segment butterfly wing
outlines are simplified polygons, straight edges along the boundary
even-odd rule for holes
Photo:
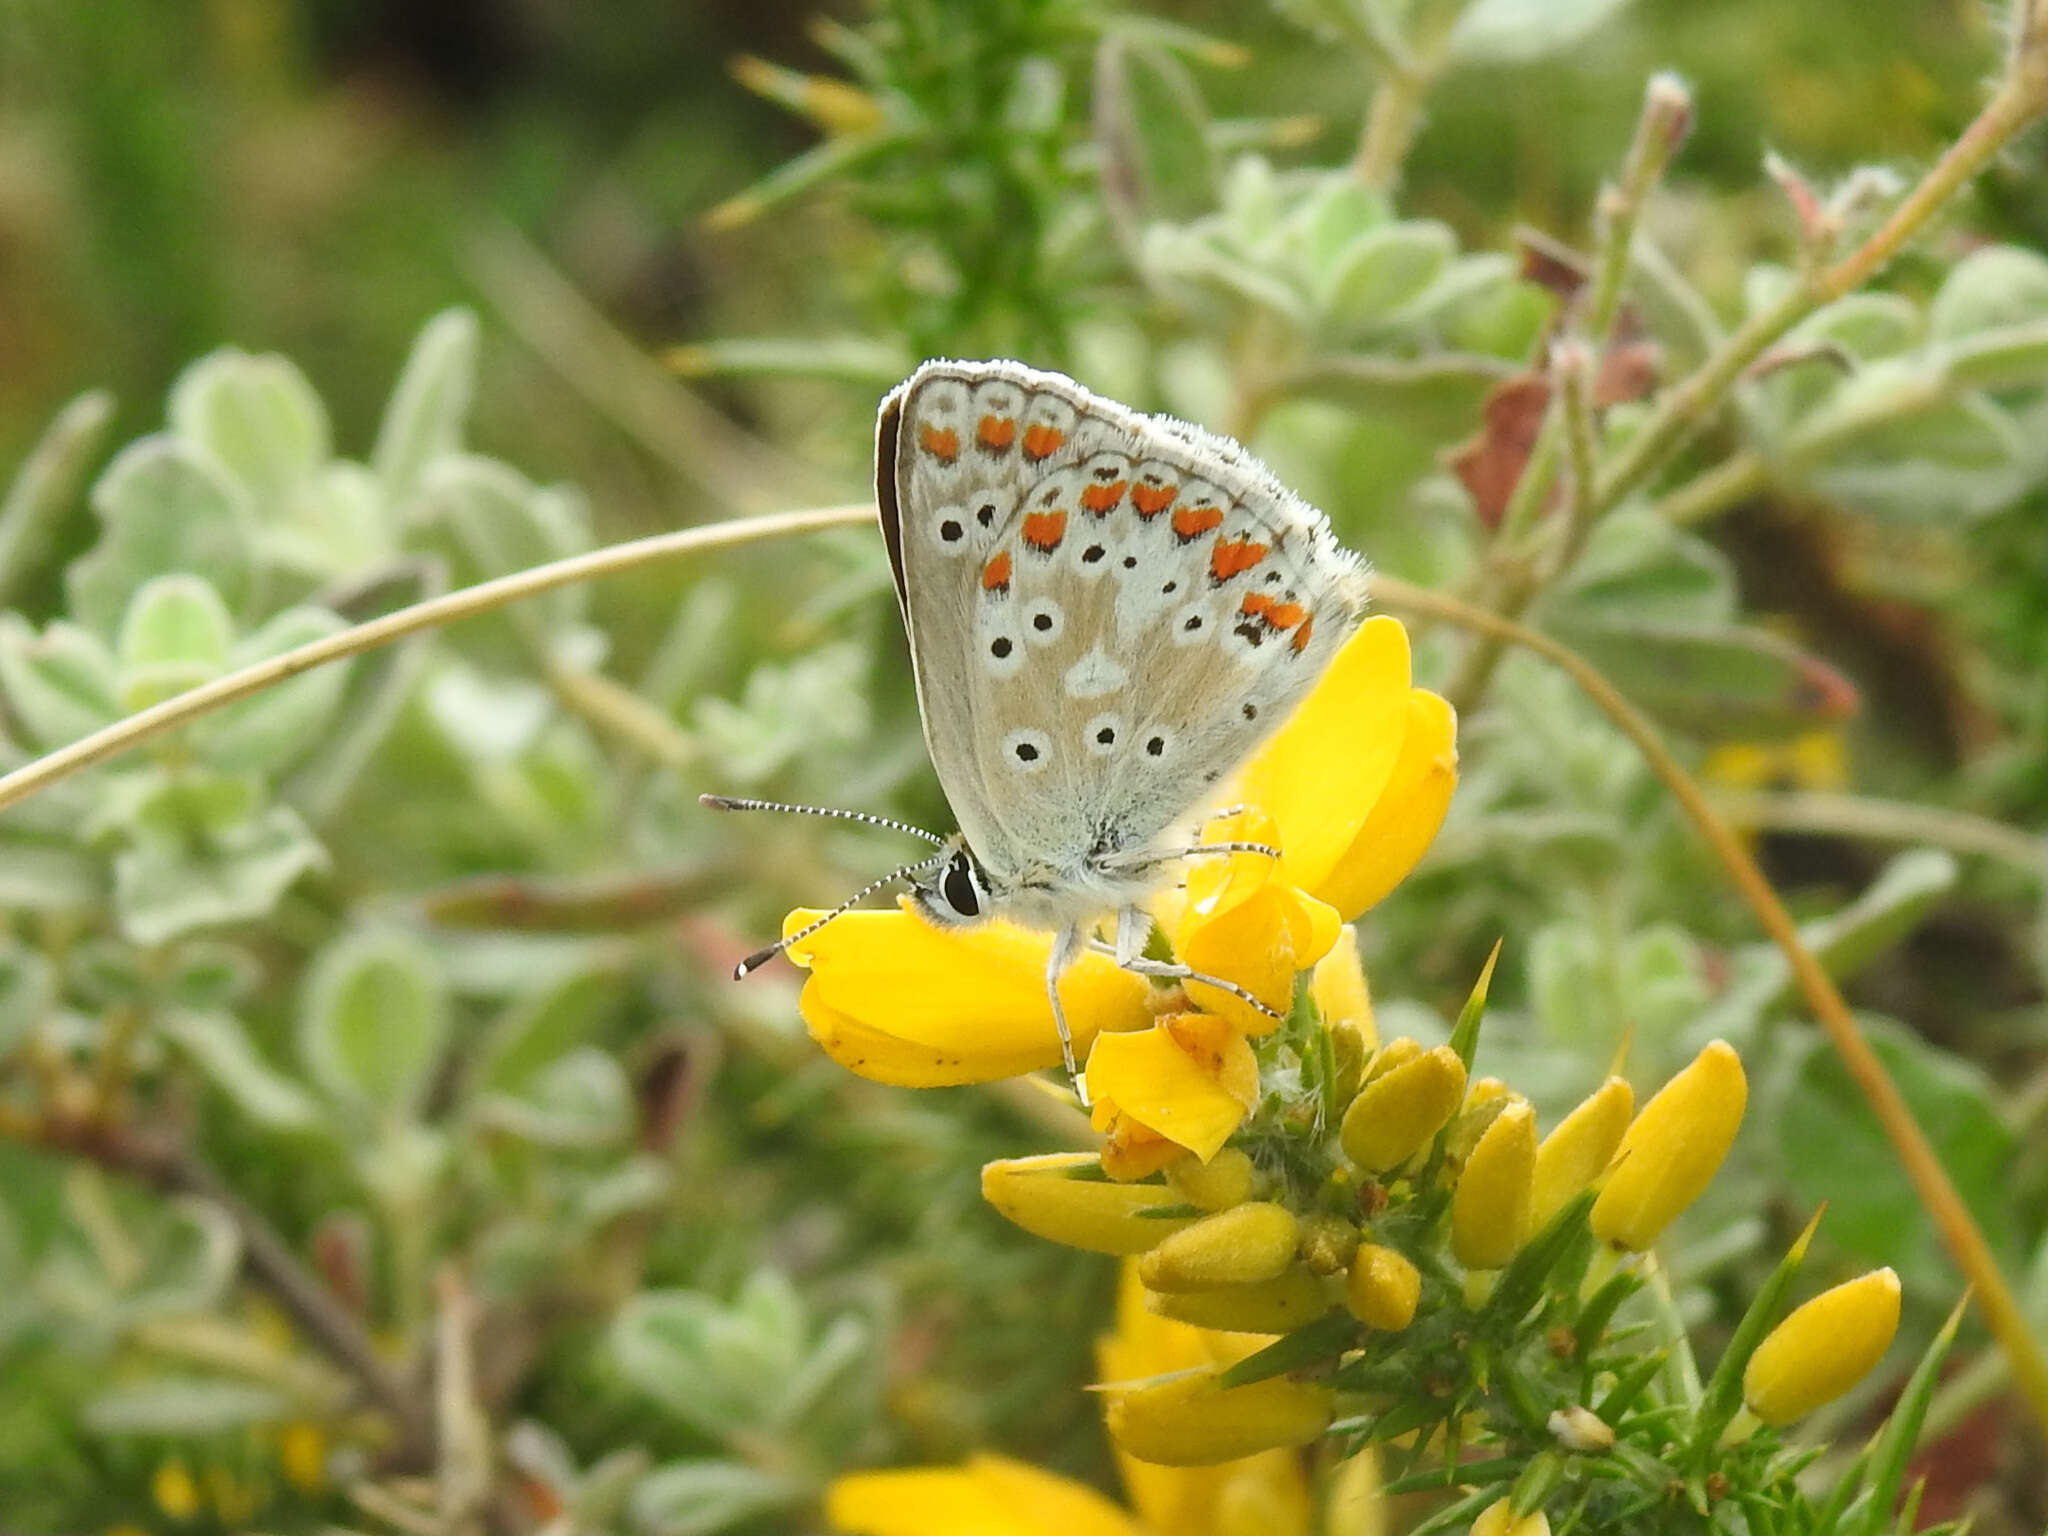
[[[1363,616],[1364,586],[1360,563],[1337,544],[1325,520],[1233,442],[1177,421],[1135,413],[1064,378],[1011,363],[927,363],[884,403],[878,463],[883,520],[908,628],[928,746],[961,828],[995,881],[1072,878],[1120,851],[1146,847],[1193,808],[1286,718]]]

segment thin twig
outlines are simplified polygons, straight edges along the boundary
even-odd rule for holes
[[[2042,1429],[2048,1432],[2048,1359],[1979,1229],[1885,1067],[1864,1038],[1838,988],[1799,936],[1797,925],[1741,841],[1716,812],[1704,791],[1665,745],[1656,727],[1629,703],[1595,667],[1553,639],[1482,608],[1381,575],[1375,582],[1375,596],[1388,607],[1438,617],[1534,652],[1566,672],[1637,748],[1706,842],[1788,962],[1798,986],[1880,1124],[1954,1260],[1970,1284]]]
[[[221,677],[116,722],[0,777],[0,811],[12,806],[65,777],[119,755],[155,737],[324,664],[366,652],[406,636],[479,614],[530,596],[688,554],[871,521],[876,514],[872,504],[859,503],[730,520],[629,541],[504,576],[403,608]]]

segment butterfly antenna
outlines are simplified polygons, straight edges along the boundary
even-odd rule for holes
[[[702,794],[699,804],[711,809],[727,811],[770,811],[846,820],[899,831],[922,839],[935,846],[945,847],[946,839],[927,830],[890,818],[869,813],[833,808],[802,805],[749,798]]]
[[[870,882],[831,911],[824,914],[794,933],[749,955],[736,966],[733,975],[735,981],[741,980],[785,950],[807,938],[875,892],[895,881],[930,868],[941,862],[941,857],[934,857],[903,866]]]

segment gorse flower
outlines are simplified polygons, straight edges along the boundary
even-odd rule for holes
[[[1205,838],[1261,841],[1281,852],[1188,860],[1185,888],[1161,891],[1153,913],[1184,965],[1231,981],[1281,1013],[1292,1001],[1295,976],[1337,952],[1343,924],[1386,895],[1422,857],[1443,819],[1456,778],[1455,719],[1445,702],[1412,686],[1406,631],[1390,618],[1373,618],[1340,651],[1311,695],[1218,798],[1246,809],[1205,829]],[[799,1005],[811,1033],[834,1059],[862,1075],[903,1086],[934,1086],[987,1080],[1054,1066],[1061,1054],[1043,979],[1052,936],[999,923],[942,932],[925,924],[905,902],[895,911],[847,913],[788,951],[809,972]],[[1066,974],[1059,993],[1078,1050],[1101,1049],[1087,1070],[1092,1099],[1114,1106],[1103,1126],[1125,1153],[1119,1172],[1141,1177],[1173,1154],[1165,1144],[1210,1156],[1249,1111],[1246,1038],[1271,1031],[1274,1019],[1219,989],[1191,983],[1185,994],[1199,1014],[1232,1026],[1233,1040],[1184,1020],[1153,1025],[1154,987],[1090,953]],[[1354,955],[1329,972],[1356,1033],[1370,1034],[1370,1006]],[[792,934],[821,914],[807,909],[789,914],[783,932]],[[1105,1038],[1150,1031],[1143,1043]]]
[[[1848,1391],[1874,1368],[1892,1342],[1900,1319],[1901,1289],[1895,1272],[1886,1268],[1862,1275],[1813,1298],[1785,1318],[1751,1355],[1743,1377],[1743,1401],[1760,1420],[1773,1426],[1790,1423]]]

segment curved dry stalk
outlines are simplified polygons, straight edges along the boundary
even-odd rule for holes
[[[421,631],[470,617],[540,593],[688,554],[872,521],[877,514],[868,502],[729,520],[628,541],[491,580],[415,604],[248,666],[125,718],[0,777],[0,811],[14,805],[63,778],[128,751],[146,741],[319,666],[363,653]]]
[[[1933,1218],[1951,1256],[1969,1283],[2041,1428],[2048,1433],[2048,1361],[1982,1233],[1888,1072],[1860,1031],[1839,989],[1800,937],[1795,922],[1740,839],[1714,809],[1704,790],[1670,751],[1656,727],[1618,692],[1598,669],[1552,638],[1471,604],[1387,577],[1375,576],[1375,596],[1388,607],[1441,619],[1536,653],[1568,674],[1635,746],[1705,840],[1788,963],[1800,989],[1892,1145],[1918,1197]]]

